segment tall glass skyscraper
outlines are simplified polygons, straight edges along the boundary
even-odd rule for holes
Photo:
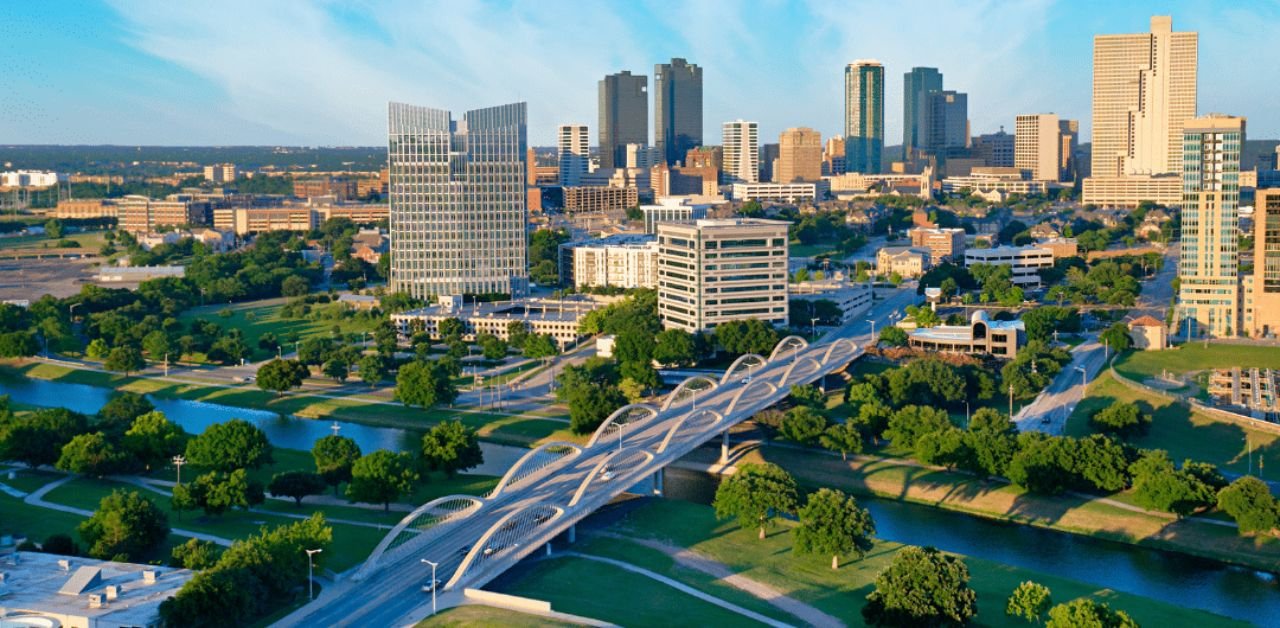
[[[673,58],[670,64],[655,64],[655,144],[669,166],[683,160],[688,150],[703,145],[703,119],[702,69],[695,64],[691,64],[682,58]]]
[[[879,173],[881,169],[881,158],[884,140],[884,67],[880,62],[872,60],[859,60],[846,66],[845,73],[845,172]]]
[[[1180,327],[1193,319],[1197,335],[1230,336],[1239,334],[1239,218],[1240,162],[1245,139],[1245,118],[1210,113],[1210,115],[1185,121],[1183,130],[1181,234],[1181,252],[1178,266]]]
[[[389,104],[389,185],[391,264],[390,288],[424,300],[440,295],[525,295],[528,290],[525,175],[526,171],[526,103],[518,103],[466,112],[461,121],[454,121],[449,111],[396,103]]]
[[[644,75],[632,75],[628,70],[603,77],[598,84],[598,98],[600,167],[604,169],[626,167],[627,159],[626,148],[627,144],[649,145],[648,116],[648,78]]]
[[[904,74],[904,94],[903,143],[904,161],[909,160],[913,150],[923,148],[925,144],[926,129],[922,127],[925,122],[928,93],[943,90],[943,76],[936,68],[916,67]]]

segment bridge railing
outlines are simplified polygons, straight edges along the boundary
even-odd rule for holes
[[[487,497],[492,498],[499,496],[511,486],[527,480],[542,471],[546,471],[553,467],[576,457],[582,453],[583,449],[576,444],[563,441],[554,441],[543,444],[526,453],[511,466]]]
[[[420,506],[402,518],[380,542],[352,578],[357,581],[363,579],[389,561],[394,562],[402,555],[412,552],[414,548],[425,544],[449,524],[465,519],[480,509],[485,503],[485,499],[470,495],[449,495],[438,498]]]

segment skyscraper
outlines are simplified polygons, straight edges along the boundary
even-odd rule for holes
[[[1192,319],[1202,335],[1229,336],[1239,333],[1238,311],[1239,279],[1237,234],[1239,223],[1238,217],[1240,160],[1245,137],[1245,118],[1217,114],[1187,121],[1183,130],[1181,255],[1179,262],[1179,308],[1181,325]]]
[[[931,91],[926,94],[919,118],[919,132],[917,149],[926,150],[933,152],[944,152],[948,149],[964,148],[968,146],[967,94],[953,91]]]
[[[632,75],[628,70],[604,77],[598,84],[598,96],[600,167],[606,169],[625,165],[627,144],[649,145],[647,75]]]
[[[1150,33],[1095,36],[1093,54],[1092,177],[1108,177],[1178,173],[1182,164],[1183,124],[1196,116],[1198,35],[1194,32],[1173,32],[1171,16],[1152,16]]]
[[[723,123],[723,180],[727,183],[758,183],[759,162],[758,123],[740,120]]]
[[[847,172],[876,173],[881,172],[881,156],[884,140],[884,67],[880,62],[873,60],[858,60],[845,67],[845,168]]]
[[[1056,114],[1023,114],[1015,117],[1015,168],[1031,171],[1031,179],[1039,181],[1058,181],[1061,169],[1061,160],[1060,153],[1062,146],[1059,119]]]
[[[450,111],[390,102],[388,147],[391,261],[391,289],[425,300],[438,295],[493,294],[523,295],[528,291],[525,178],[526,166],[526,103],[518,103],[466,112],[460,121],[453,121]]]
[[[923,122],[926,96],[930,92],[941,91],[943,87],[943,76],[936,68],[916,67],[904,74],[904,94],[903,141],[904,161],[909,160],[913,151],[923,147],[924,132],[921,127]]]
[[[1251,328],[1243,330],[1255,337],[1267,336],[1274,337],[1280,335],[1280,188],[1256,190],[1254,221],[1254,269],[1250,294],[1252,313]]]
[[[1077,173],[1075,152],[1079,142],[1079,120],[1059,119],[1060,159],[1060,181],[1076,181]]]
[[[779,152],[773,182],[777,183],[812,182],[821,180],[822,148],[821,134],[816,130],[804,127],[786,129],[779,135]]]
[[[584,124],[559,125],[557,134],[559,165],[559,181],[561,186],[580,186],[583,176],[589,172],[589,137],[588,126]]]
[[[654,69],[655,85],[654,101],[655,145],[662,153],[668,165],[673,165],[683,158],[688,149],[703,145],[702,125],[703,103],[702,69],[695,64],[689,64],[684,58],[673,58],[669,64],[657,64]]]

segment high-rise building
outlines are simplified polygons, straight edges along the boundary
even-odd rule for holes
[[[845,67],[845,164],[847,172],[876,173],[881,172],[881,157],[884,141],[884,67],[880,62],[873,60],[858,60]]]
[[[724,322],[755,318],[771,325],[786,325],[788,312],[787,281],[787,230],[789,223],[785,221],[754,219],[703,219],[691,224],[659,223],[657,227],[658,245],[658,311],[665,327],[695,332],[711,329]],[[733,257],[734,263],[723,263]]]
[[[1058,181],[1061,169],[1060,153],[1062,146],[1059,119],[1056,114],[1025,114],[1016,116],[1015,125],[1015,168],[1031,171],[1031,179],[1039,181]]]
[[[661,156],[656,148],[636,143],[630,143],[625,146],[625,163],[618,167],[648,169],[655,165],[661,160]]]
[[[779,153],[774,172],[774,183],[814,182],[821,180],[822,160],[822,144],[820,131],[805,127],[785,129],[779,136]]]
[[[644,75],[632,75],[628,70],[601,78],[598,85],[598,98],[600,165],[602,169],[622,167],[626,160],[625,147],[629,144],[649,145],[648,113],[648,78]]]
[[[758,127],[756,122],[738,120],[723,123],[723,174],[722,178],[726,183],[743,182],[757,182],[759,170]]]
[[[903,141],[904,161],[910,161],[913,151],[924,147],[923,138],[925,134],[922,128],[927,93],[943,90],[943,76],[936,68],[916,67],[904,74],[904,113],[903,120],[904,130]]]
[[[1183,133],[1181,254],[1178,269],[1180,281],[1179,300],[1180,325],[1192,319],[1199,335],[1230,336],[1240,332],[1238,317],[1239,274],[1238,269],[1238,218],[1240,161],[1245,137],[1245,119],[1240,117],[1212,114],[1187,121]]]
[[[1059,119],[1060,154],[1060,181],[1074,181],[1077,175],[1075,151],[1079,143],[1079,124],[1078,120]]]
[[[525,177],[526,169],[526,103],[518,103],[465,112],[461,120],[454,121],[449,111],[396,103],[389,104],[389,182],[391,261],[391,289],[425,300],[439,295],[494,294],[525,295],[528,290]]]
[[[230,183],[236,180],[238,173],[237,165],[230,163],[210,165],[203,166],[203,174],[206,181],[217,183]]]
[[[1254,269],[1250,289],[1246,294],[1252,314],[1249,328],[1242,330],[1255,337],[1280,337],[1280,187],[1256,190],[1254,220]]]
[[[1179,173],[1182,163],[1183,124],[1196,116],[1198,35],[1194,32],[1173,32],[1171,16],[1152,16],[1150,33],[1095,36],[1093,55],[1092,161],[1091,177]]]
[[[834,136],[828,138],[824,144],[822,169],[823,175],[836,176],[847,173],[845,154],[845,142],[843,136]]]
[[[780,152],[780,146],[774,142],[769,144],[764,144],[761,148],[761,170],[760,181],[775,181],[775,168]]]
[[[703,144],[703,98],[702,69],[695,64],[691,64],[682,58],[673,58],[669,64],[656,64],[654,70],[655,146],[663,153],[668,165],[674,165],[681,160],[689,149]]]
[[[998,132],[976,136],[973,140],[973,147],[975,155],[982,160],[987,167],[1014,168],[1016,144],[1014,135],[1006,133],[1002,127]]]
[[[969,144],[968,137],[967,94],[953,91],[933,91],[925,95],[919,127],[920,143],[917,148],[936,153],[944,152],[950,149],[966,148]]]
[[[559,166],[559,185],[564,186],[578,186],[582,184],[582,178],[589,170],[590,155],[588,126],[584,124],[565,124],[558,127],[557,135]]]

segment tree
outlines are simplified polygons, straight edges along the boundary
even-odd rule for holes
[[[97,338],[90,341],[86,347],[86,356],[91,359],[102,359],[106,357],[110,350],[109,346],[103,338]]]
[[[1138,624],[1125,611],[1113,611],[1106,603],[1096,602],[1087,598],[1079,598],[1067,603],[1060,604],[1049,610],[1049,617],[1046,623],[1046,628],[1138,628]]]
[[[809,384],[804,385],[793,385],[789,391],[790,397],[794,402],[813,408],[820,408],[825,407],[826,401],[826,395],[816,386]]]
[[[51,219],[44,224],[46,238],[55,240],[60,239],[64,236],[64,230],[62,222],[56,219]]]
[[[626,399],[616,386],[592,382],[561,388],[570,411],[570,428],[574,434],[587,434],[595,431],[608,416],[626,403]]]
[[[735,474],[726,479],[719,485],[713,503],[718,519],[735,518],[743,529],[759,528],[759,539],[764,539],[766,527],[779,514],[792,514],[796,511],[798,499],[798,489],[794,478],[780,467],[771,463],[748,463],[740,466]]]
[[[917,459],[926,464],[938,464],[943,465],[949,469],[959,466],[965,466],[970,456],[970,452],[965,443],[965,432],[952,426],[948,425],[935,431],[930,431],[919,435],[914,444],[913,451]]]
[[[465,332],[465,325],[461,320],[455,317],[442,319],[438,325],[438,331],[440,338],[448,342],[454,340],[460,340]]]
[[[55,554],[70,556],[80,556],[81,550],[72,538],[66,534],[56,533],[47,537],[40,545],[40,551],[44,553]]]
[[[824,432],[827,427],[827,419],[808,406],[797,406],[789,410],[782,421],[779,431],[783,438],[802,444],[810,444],[816,441]]]
[[[25,331],[15,331],[17,332],[0,333],[0,357],[28,357],[36,355],[40,349],[40,344],[33,333]]]
[[[414,360],[400,367],[396,381],[395,398],[406,405],[427,408],[443,403],[452,403],[456,397],[456,389],[447,374],[442,372],[437,363]]]
[[[1145,508],[1175,513],[1180,516],[1186,516],[1201,508],[1211,507],[1215,502],[1215,490],[1189,472],[1176,470],[1164,450],[1150,450],[1142,452],[1142,457],[1130,466],[1135,500]]]
[[[111,349],[102,365],[105,370],[122,372],[126,376],[131,372],[137,372],[145,368],[145,362],[140,351],[132,346],[122,346]]]
[[[273,461],[272,456],[273,448],[263,431],[254,425],[241,419],[232,419],[225,422],[211,425],[201,434],[190,440],[186,448],[185,455],[190,463],[216,470],[225,471],[247,468],[256,468]]]
[[[1120,401],[1116,401],[1109,406],[1094,413],[1090,418],[1090,424],[1096,431],[1115,434],[1125,438],[1133,436],[1145,434],[1148,430],[1152,420],[1151,416],[1141,412],[1136,405]]]
[[[168,334],[162,330],[154,330],[149,333],[143,338],[142,343],[143,348],[146,352],[154,360],[165,360],[170,353],[174,351],[173,346]]]
[[[273,359],[260,366],[256,375],[257,386],[265,391],[273,391],[281,397],[284,391],[299,387],[309,374],[309,370],[301,361],[285,359]]]
[[[43,465],[53,465],[61,456],[63,447],[76,436],[87,431],[87,420],[85,416],[62,408],[39,409],[26,415],[0,421],[0,459],[24,463],[33,468]]]
[[[371,354],[362,357],[357,364],[358,369],[358,373],[362,381],[372,387],[388,377],[390,369],[387,362],[387,358],[379,354]]]
[[[661,332],[655,337],[652,358],[661,364],[669,366],[686,366],[691,365],[697,360],[697,349],[694,336],[688,332],[680,329],[669,329]]]
[[[304,276],[292,275],[285,278],[281,283],[281,292],[282,296],[292,298],[306,296],[310,291],[310,283]]]
[[[272,496],[286,496],[294,499],[296,506],[300,507],[303,498],[313,495],[319,495],[325,490],[327,485],[324,479],[319,474],[311,472],[298,470],[293,470],[274,474],[266,489]]]
[[[899,347],[906,346],[909,340],[907,332],[899,327],[893,326],[886,326],[881,329],[878,339],[880,343],[893,347]]]
[[[507,341],[510,346],[523,350],[526,341],[529,334],[529,328],[527,323],[522,320],[513,320],[508,322],[507,327]]]
[[[1030,623],[1038,623],[1052,604],[1050,588],[1032,581],[1024,581],[1014,590],[1007,600],[1006,609],[1006,615],[1022,619]]]
[[[117,489],[100,501],[98,508],[91,517],[79,525],[78,530],[90,556],[101,559],[136,561],[143,559],[168,536],[170,530],[164,512],[149,499],[134,491],[127,492]]]
[[[422,453],[424,461],[431,471],[442,471],[451,479],[457,472],[475,467],[483,463],[483,455],[475,429],[465,426],[459,419],[440,423],[432,427],[422,438]]]
[[[1132,340],[1129,334],[1127,326],[1122,323],[1115,323],[1109,327],[1099,335],[1099,339],[1105,341],[1110,351],[1118,354],[1131,348],[1132,344]]]
[[[176,567],[194,570],[204,570],[213,567],[222,552],[214,542],[193,538],[180,545],[175,546],[171,552],[171,559],[170,564]]]
[[[78,435],[62,447],[61,454],[55,465],[58,469],[81,475],[99,477],[119,471],[126,461],[126,455],[122,452],[101,432]]]
[[[819,438],[819,442],[824,448],[842,453],[842,460],[846,461],[849,453],[861,453],[863,448],[863,436],[857,427],[850,422],[837,423],[827,428]]]
[[[476,341],[480,345],[482,355],[486,360],[495,361],[501,360],[506,357],[508,350],[508,344],[504,341],[491,334],[484,333],[477,336]]]
[[[618,383],[617,387],[626,399],[628,403],[638,403],[645,397],[646,388],[644,385],[630,378],[624,378]]]
[[[362,454],[358,445],[352,438],[330,435],[318,439],[312,449],[313,458],[315,462],[316,470],[322,477],[326,483],[333,487],[335,496],[337,496],[339,484],[350,481],[352,467]]]
[[[948,414],[942,410],[925,406],[908,405],[898,410],[889,418],[888,427],[884,435],[892,441],[895,447],[903,449],[913,449],[918,438],[926,433],[939,431],[952,427]]]
[[[96,427],[110,434],[120,434],[127,430],[138,416],[151,412],[156,408],[146,397],[135,393],[124,391],[113,393],[105,405],[100,408],[96,415]]]
[[[412,458],[406,453],[394,453],[387,450],[378,450],[358,459],[352,467],[352,477],[346,492],[348,499],[358,502],[371,503],[382,503],[385,511],[389,511],[389,503],[410,491],[419,478],[418,473],[414,471]]]
[[[859,506],[854,498],[834,489],[822,488],[809,496],[805,504],[799,511],[800,526],[795,530],[795,551],[802,554],[816,554],[831,555],[831,569],[838,569],[840,556],[853,554],[859,560],[872,548],[875,526],[869,512]]]
[[[966,564],[955,556],[944,554],[931,547],[907,547],[897,553],[889,567],[876,578],[874,591],[867,596],[868,603],[862,609],[863,618],[868,624],[878,626],[958,626],[967,623],[976,613],[976,593],[968,586],[969,574]]]
[[[246,510],[254,505],[263,503],[265,498],[261,484],[248,479],[245,469],[241,468],[228,473],[213,471],[200,476],[193,482],[183,487],[186,495],[179,499],[176,485],[174,498],[188,505],[200,507],[209,515],[219,515],[232,508],[239,507]]]
[[[752,353],[767,355],[778,342],[778,335],[774,329],[758,319],[747,319],[721,323],[715,330],[715,337],[719,344],[728,352],[732,354],[741,354]]]
[[[528,334],[522,347],[522,355],[527,358],[532,359],[542,359],[556,356],[559,352],[553,337],[548,334]]]
[[[1270,491],[1266,483],[1253,476],[1245,476],[1237,479],[1218,493],[1217,502],[1219,508],[1234,519],[1241,533],[1246,534],[1257,532],[1267,533],[1275,529],[1280,523],[1280,505]]]
[[[338,382],[344,381],[348,374],[350,365],[345,359],[339,356],[334,356],[324,363],[322,367],[322,373]]]

